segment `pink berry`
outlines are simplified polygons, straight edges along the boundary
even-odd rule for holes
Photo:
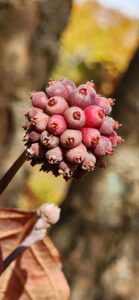
[[[48,88],[47,86],[46,89],[47,95],[50,97],[58,96],[62,97],[66,99],[68,97],[68,93],[65,87],[59,82],[50,81],[49,84]]]
[[[36,142],[39,141],[40,137],[40,134],[37,132],[33,130],[33,131],[30,132],[25,135],[24,140],[24,141],[28,142],[28,141],[32,142]]]
[[[66,161],[61,161],[59,165],[58,173],[63,175],[64,178],[67,179],[71,177],[72,177],[72,176],[74,172],[77,167],[77,164],[70,163]]]
[[[70,149],[65,152],[65,156],[68,161],[72,163],[76,163],[78,164],[82,163],[85,158],[87,150],[86,147],[82,144],[78,145],[77,147]]]
[[[82,135],[80,131],[78,130],[67,129],[60,137],[60,142],[63,147],[71,149],[69,148],[73,148],[77,146],[81,143],[82,139]]]
[[[110,98],[101,97],[100,95],[97,95],[93,103],[93,104],[98,106],[102,108],[102,110],[103,108],[106,114],[110,114],[112,110],[112,106],[114,105],[114,100]]]
[[[104,135],[110,135],[113,131],[113,129],[118,129],[120,125],[118,122],[117,122],[112,118],[108,116],[107,116],[105,117],[104,117],[101,125],[99,129],[101,134]]]
[[[54,115],[50,117],[48,121],[48,128],[53,134],[60,135],[67,129],[67,125],[65,120],[63,116],[59,115]]]
[[[62,151],[60,147],[55,147],[55,148],[48,150],[45,155],[46,156],[46,160],[50,163],[48,164],[58,164],[62,161],[63,157]]]
[[[96,146],[94,150],[94,154],[96,154],[98,156],[104,156],[108,154],[111,155],[113,152],[112,144],[109,139],[110,138],[104,137],[106,136],[101,136],[101,137],[98,144]]]
[[[37,143],[33,143],[30,147],[30,148],[27,149],[27,157],[30,158],[42,158],[44,155],[44,150],[40,144],[41,143],[35,142]]]
[[[51,98],[47,101],[46,106],[46,112],[50,115],[52,115],[57,114],[62,115],[64,112],[68,107],[68,105],[64,98],[57,96]]]
[[[69,102],[71,106],[77,106],[83,109],[89,105],[91,105],[91,97],[89,93],[88,92],[86,85],[80,85],[78,88],[73,91],[70,97],[70,102]]]
[[[94,170],[96,161],[96,157],[90,152],[87,152],[84,160],[82,163],[82,169],[85,170],[89,171]]]
[[[117,134],[114,130],[109,137],[109,139],[111,142],[113,147],[116,147],[118,143],[119,144],[120,144],[124,141],[122,137],[117,135]]]
[[[96,92],[94,88],[94,83],[92,81],[88,81],[86,84],[86,87],[89,94],[91,98],[91,104],[95,104],[94,103],[96,96]]]
[[[59,139],[58,137],[51,134],[47,131],[43,131],[40,136],[40,140],[43,145],[49,149],[51,149],[57,147],[59,143]]]
[[[37,108],[35,107],[31,107],[27,113],[25,113],[25,116],[27,116],[29,120],[30,120],[36,116],[37,114],[42,112],[42,109]]]
[[[32,125],[34,125],[36,129],[40,132],[44,131],[46,129],[49,117],[44,113],[40,113],[36,114],[34,118],[31,119]]]
[[[65,111],[64,116],[69,128],[74,129],[79,129],[83,127],[85,123],[85,116],[84,112],[81,108],[74,106],[69,108]]]
[[[29,95],[31,95],[31,99],[32,103],[33,106],[41,109],[45,109],[45,108],[48,98],[44,92],[33,92]]]
[[[76,89],[76,87],[74,83],[75,82],[70,81],[72,80],[63,79],[61,80],[60,81],[60,82],[66,89],[68,93],[68,98],[70,96],[74,89]],[[68,99],[67,100],[68,102]]]
[[[86,107],[84,111],[85,113],[86,123],[86,127],[91,127],[96,128],[100,126],[102,122],[103,118],[105,115],[104,110],[101,108],[97,106],[93,105]]]
[[[92,148],[92,147],[96,146],[96,145],[99,141],[100,137],[100,133],[97,129],[93,128],[83,128],[82,131],[82,141],[84,145],[88,148]]]

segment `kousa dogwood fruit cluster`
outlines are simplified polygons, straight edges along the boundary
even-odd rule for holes
[[[116,146],[124,140],[116,132],[120,125],[118,122],[113,119],[110,115],[114,101],[113,99],[103,97],[97,94],[92,80],[76,87],[75,84],[71,81],[65,78],[57,81],[53,80],[49,81],[45,91],[33,92],[30,95],[32,105],[26,113],[27,121],[23,126],[26,131],[24,138],[24,141],[27,148],[27,157],[31,162],[32,166],[37,164],[41,165],[40,170],[47,172],[51,171],[55,176],[62,175],[67,180],[71,178],[81,178],[89,172],[94,170],[96,165],[101,166],[105,166],[105,157],[108,155],[112,155]]]

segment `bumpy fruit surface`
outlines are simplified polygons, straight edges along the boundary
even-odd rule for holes
[[[41,109],[45,109],[45,108],[48,98],[44,92],[33,92],[29,95],[31,96],[32,105],[37,108]]]
[[[82,144],[80,144],[80,145],[76,147],[66,151],[65,154],[67,160],[72,163],[76,163],[78,164],[82,163],[85,158],[87,151],[86,147]]]
[[[89,93],[86,85],[80,85],[78,88],[73,91],[70,97],[70,105],[74,106],[78,106],[83,109],[89,105],[91,105],[91,98],[90,93]]]
[[[48,123],[48,130],[52,133],[56,135],[61,135],[67,128],[66,122],[63,116],[59,115],[53,115],[53,116],[49,118]]]
[[[104,156],[108,154],[111,155],[113,152],[112,144],[109,138],[105,137],[106,136],[101,136],[101,137],[98,144],[96,146],[94,150],[94,153],[98,156]]]
[[[84,160],[82,164],[82,169],[88,171],[94,170],[96,161],[96,158],[92,153],[88,151],[85,156]]]
[[[40,141],[44,147],[45,146],[47,149],[51,149],[57,147],[59,144],[59,137],[54,135],[50,134],[50,132],[49,132],[45,130],[45,131],[42,132],[40,136]]]
[[[64,85],[59,82],[51,81],[50,80],[49,85],[50,86],[46,87],[46,92],[48,97],[51,97],[58,96],[62,97],[66,99],[68,96],[68,92],[66,88],[65,89]]]
[[[85,116],[84,112],[81,108],[74,106],[69,108],[65,111],[64,116],[69,128],[77,129],[81,129],[84,126],[85,122]]]
[[[59,147],[55,147],[55,148],[48,150],[45,155],[46,156],[46,160],[51,164],[58,164],[62,161],[63,157],[61,148]]]
[[[47,112],[50,116],[53,115],[58,114],[63,115],[64,111],[68,108],[68,105],[65,99],[59,96],[57,96],[50,98],[47,102],[45,107],[46,111],[46,114]]]
[[[85,125],[86,127],[97,128],[102,124],[103,119],[105,115],[105,113],[103,109],[97,106],[93,105],[89,106],[85,109],[85,115],[86,121]]]
[[[112,134],[112,133],[114,129],[118,129],[120,125],[119,124],[118,122],[117,122],[112,118],[108,116],[106,116],[103,120],[101,125],[99,129],[101,134],[104,135],[108,136],[108,135]]]
[[[110,114],[112,110],[112,106],[114,105],[114,100],[110,98],[101,97],[100,95],[97,95],[95,99],[93,104],[98,106],[102,108],[103,110],[104,108],[105,113],[109,115]]]
[[[81,131],[77,130],[67,129],[60,137],[60,142],[63,147],[68,148],[73,148],[77,146],[81,143],[82,139],[82,135]]]
[[[52,172],[54,176],[62,175],[67,182],[70,178],[81,179],[98,166],[101,167],[105,167],[106,165],[105,159],[107,155],[112,155],[117,145],[124,141],[116,132],[120,125],[110,115],[114,101],[113,99],[103,97],[97,94],[92,80],[77,87],[72,81],[65,78],[58,80],[50,80],[46,88],[46,92],[42,91],[30,93],[31,103],[32,105],[25,114],[27,121],[23,126],[25,133],[23,140],[27,148],[26,154],[31,165],[34,166],[39,163],[40,167],[40,170],[46,173]]]

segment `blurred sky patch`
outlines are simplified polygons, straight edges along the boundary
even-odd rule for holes
[[[109,8],[117,9],[124,13],[125,13],[131,17],[135,18],[139,18],[139,0],[98,0],[98,2],[104,5]],[[86,1],[87,0],[75,0],[75,2],[82,3]],[[94,0],[92,0],[93,3]]]

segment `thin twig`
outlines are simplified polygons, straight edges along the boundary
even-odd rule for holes
[[[38,221],[38,219],[35,225],[34,225],[33,229],[30,233],[20,245],[10,253],[8,257],[7,256],[3,262],[1,273],[2,274],[7,268],[10,264],[20,256],[22,255],[24,251],[28,249],[31,245],[38,241],[42,240],[45,237],[46,233],[46,229],[41,229],[37,230],[36,227],[36,225]]]
[[[26,149],[18,158],[8,170],[5,174],[0,181],[0,193],[1,195],[6,188],[15,175],[26,160]]]

